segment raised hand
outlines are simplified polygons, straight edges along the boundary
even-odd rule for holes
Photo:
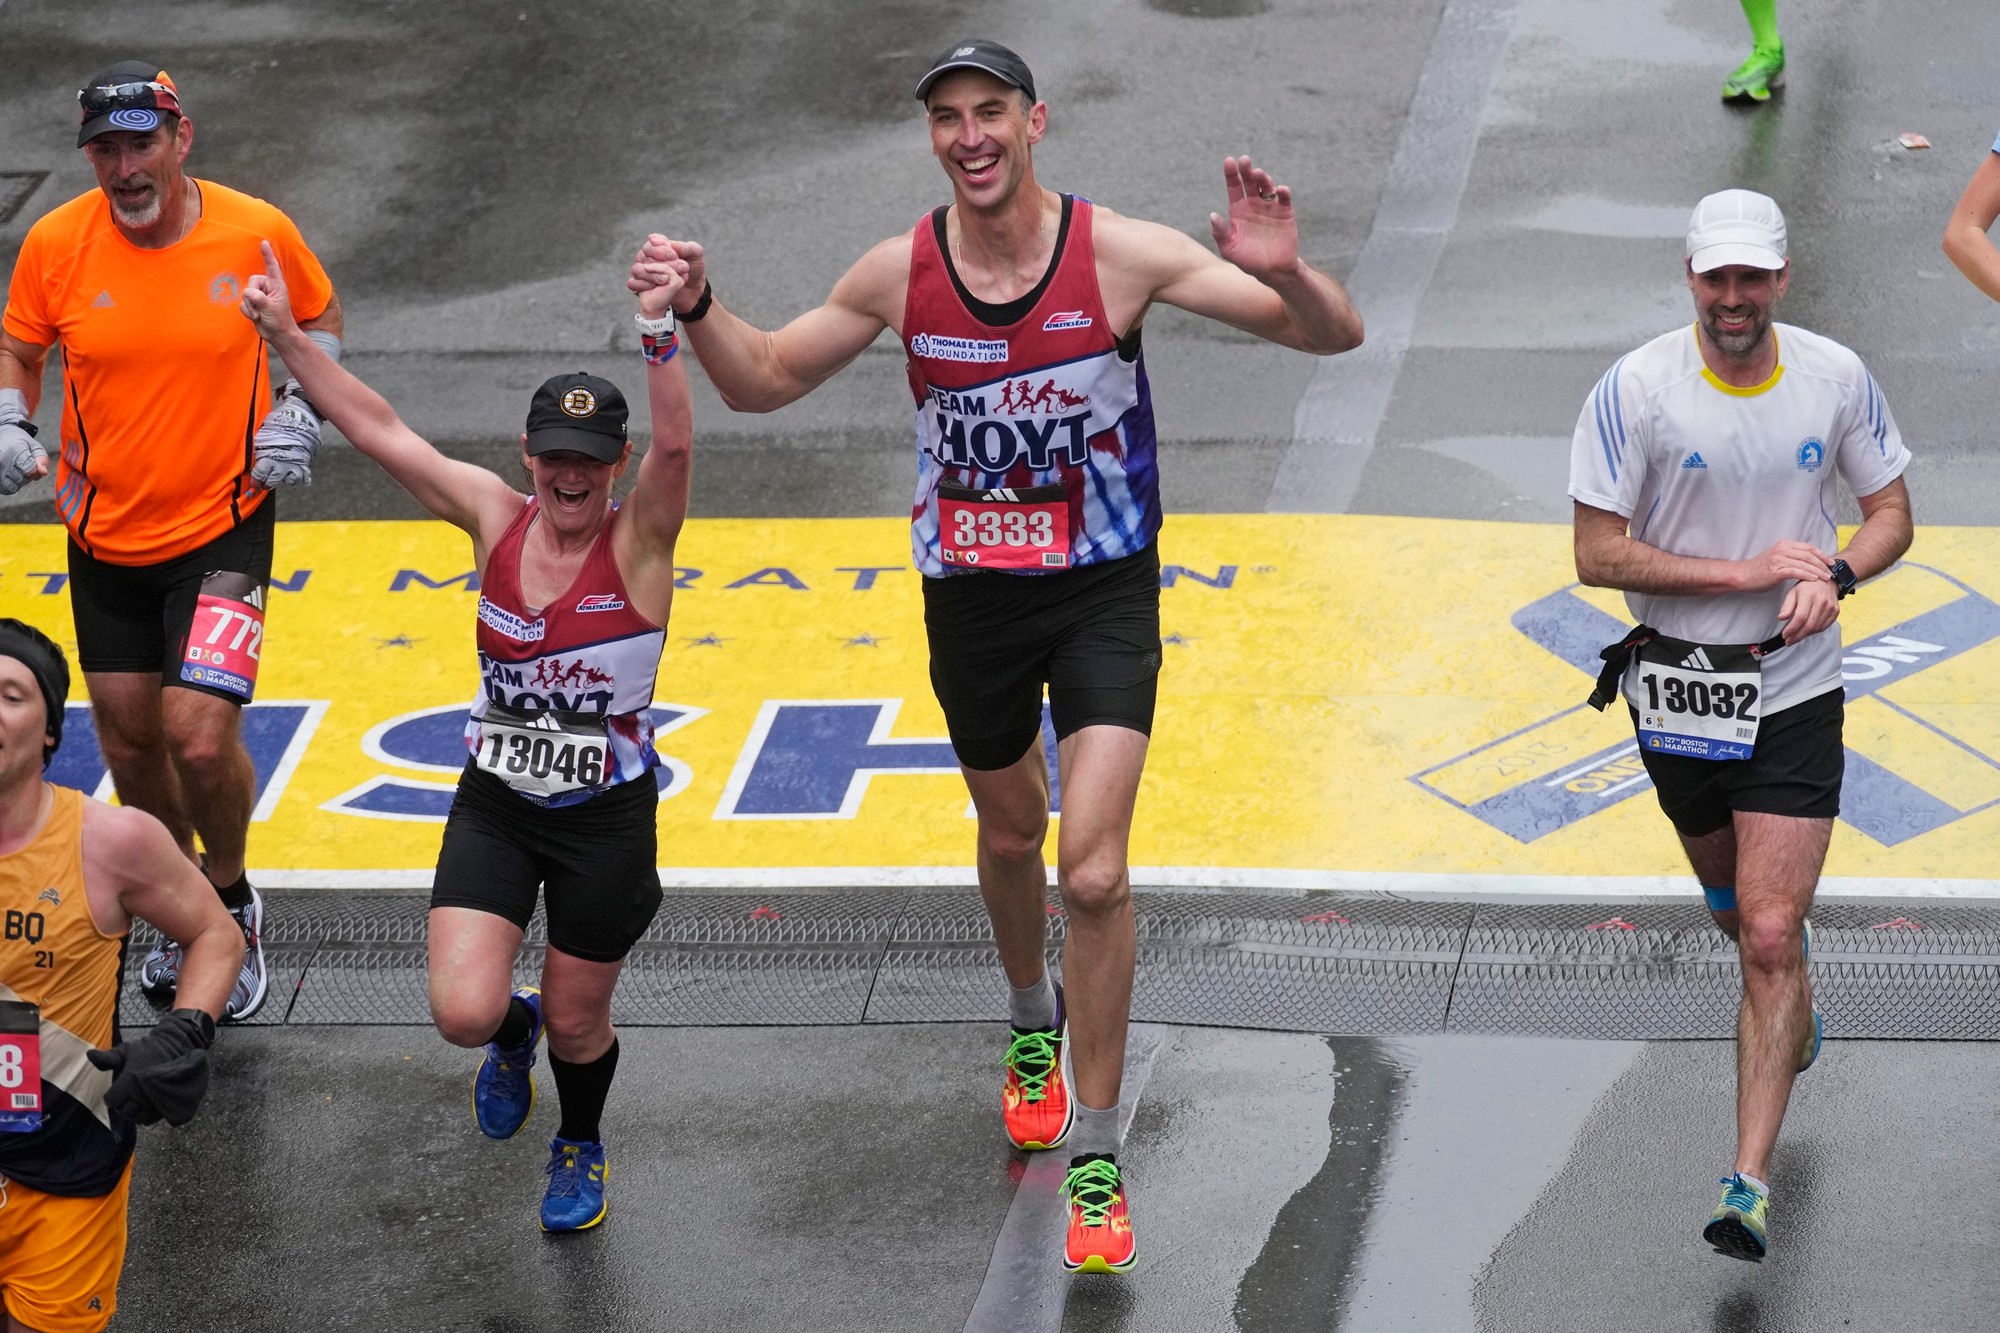
[[[704,247],[698,242],[674,241],[660,233],[652,233],[641,250],[641,258],[657,263],[674,263],[683,280],[682,293],[675,302],[676,314],[684,314],[696,304],[706,284]],[[642,290],[628,279],[628,288],[636,292]]]
[[[297,327],[289,302],[289,295],[282,270],[271,244],[265,240],[260,244],[265,267],[264,274],[251,276],[245,286],[240,303],[243,314],[255,324],[261,336],[269,343]]]
[[[1224,158],[1224,176],[1228,205],[1228,216],[1211,213],[1211,230],[1221,256],[1255,278],[1268,279],[1293,273],[1299,265],[1297,225],[1289,187],[1277,184],[1268,172],[1254,166],[1249,156]]]
[[[638,295],[641,314],[650,319],[660,318],[674,302],[674,298],[689,286],[691,265],[681,254],[676,244],[661,234],[655,233],[649,236],[636,255],[626,282],[627,289]],[[698,255],[700,246],[692,246]]]

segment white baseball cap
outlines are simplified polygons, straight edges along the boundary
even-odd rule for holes
[[[1787,233],[1785,219],[1777,203],[1766,195],[1743,189],[1729,189],[1708,195],[1695,206],[1686,239],[1686,253],[1694,273],[1704,273],[1730,264],[1770,270],[1782,269],[1787,261]]]

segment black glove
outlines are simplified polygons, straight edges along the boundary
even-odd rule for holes
[[[214,1019],[197,1009],[177,1009],[163,1016],[146,1035],[104,1051],[93,1049],[86,1053],[90,1064],[115,1076],[105,1096],[106,1107],[140,1124],[152,1124],[163,1118],[172,1126],[181,1126],[193,1118],[210,1081],[208,1049],[214,1037]]]

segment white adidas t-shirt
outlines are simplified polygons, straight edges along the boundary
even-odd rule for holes
[[[1855,353],[1838,343],[1794,326],[1774,324],[1779,368],[1764,385],[1746,390],[1726,385],[1704,367],[1694,325],[1658,337],[1622,358],[1604,375],[1583,410],[1573,438],[1570,497],[1626,517],[1633,537],[1674,555],[1745,560],[1786,539],[1812,543],[1831,556],[1838,548],[1834,517],[1836,471],[1858,497],[1873,494],[1902,475],[1910,458],[1878,386]],[[1702,596],[1626,595],[1633,617],[1667,635],[1708,644],[1756,644],[1779,632],[1778,613],[1790,583],[1763,592]],[[1839,622],[1823,632],[1764,659],[1764,711],[1766,715],[1836,688],[1842,683]]]

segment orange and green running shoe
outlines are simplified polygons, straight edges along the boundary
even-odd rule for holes
[[[1136,1245],[1129,1215],[1123,1178],[1113,1156],[1106,1154],[1088,1154],[1073,1158],[1063,1186],[1069,1214],[1063,1262],[1070,1272],[1124,1273],[1136,1262]]]
[[[1018,1149],[1035,1150],[1054,1148],[1064,1142],[1073,1124],[1075,1111],[1065,1066],[1066,1023],[1060,987],[1057,987],[1057,1022],[1053,1028],[1037,1030],[1010,1029],[1010,1043],[1002,1062],[1005,1070],[1003,1089],[1003,1117],[1009,1138]]]

